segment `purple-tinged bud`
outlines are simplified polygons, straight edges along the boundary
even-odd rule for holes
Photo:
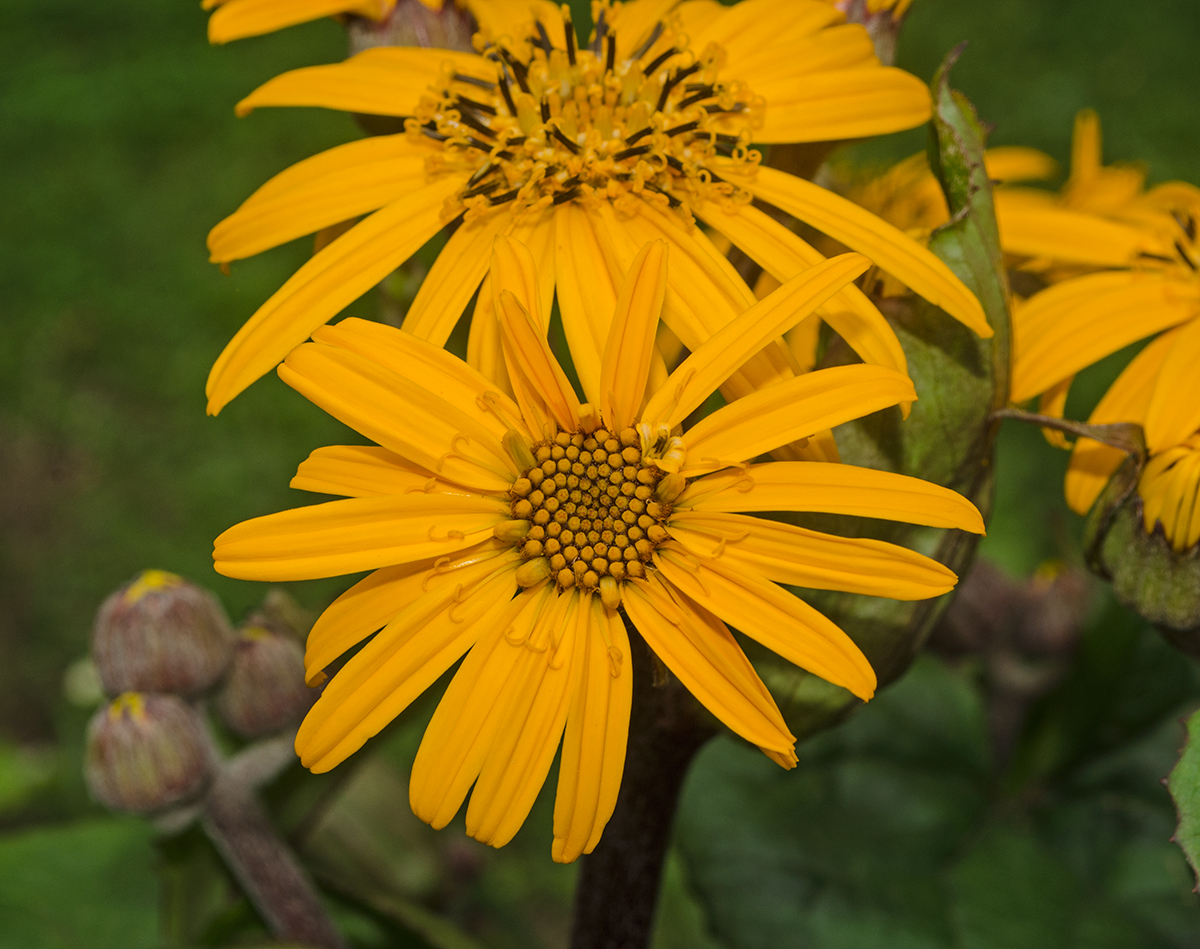
[[[222,606],[213,594],[170,573],[149,569],[105,600],[98,612],[93,633],[92,652],[107,695],[131,691],[197,695],[209,689],[222,677],[232,658],[233,635]]]
[[[212,763],[202,721],[196,711],[184,701],[174,696],[126,692],[96,712],[88,727],[85,772],[87,784],[94,799],[109,809],[139,813],[150,813],[194,799],[206,786],[211,775]]]
[[[274,631],[260,625],[249,625],[240,632],[230,673],[216,699],[216,710],[222,721],[241,738],[252,739],[278,733],[299,722],[311,707],[319,693],[306,686],[303,649],[294,637]]]

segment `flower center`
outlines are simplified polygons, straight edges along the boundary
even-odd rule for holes
[[[602,428],[589,434],[561,432],[533,448],[535,463],[512,485],[512,518],[529,526],[519,543],[526,562],[518,578],[526,586],[553,577],[560,591],[575,586],[593,592],[630,577],[643,578],[656,548],[669,537],[665,525],[672,505],[656,496],[656,488],[667,473],[654,464],[644,464],[639,435],[632,427],[616,434]]]
[[[429,170],[472,171],[453,213],[477,211],[513,201],[515,209],[561,203],[598,193],[617,203],[639,196],[676,209],[693,197],[750,201],[749,194],[718,177],[708,165],[715,156],[749,165],[759,162],[759,153],[748,148],[753,128],[761,123],[762,105],[742,84],[718,79],[725,52],[713,43],[697,55],[680,32],[660,22],[648,37],[622,36],[607,26],[603,7],[591,46],[577,49],[573,25],[564,12],[566,50],[554,47],[543,24],[511,49],[479,34],[474,40],[483,57],[495,66],[494,82],[447,72],[436,97],[426,97],[405,129],[412,138],[429,137],[445,146]],[[657,51],[643,66],[642,59]]]

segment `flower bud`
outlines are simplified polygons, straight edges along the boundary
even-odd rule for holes
[[[113,594],[100,606],[94,627],[92,650],[107,695],[131,691],[192,695],[204,692],[220,679],[232,658],[232,632],[220,603],[211,593],[171,573],[148,569],[131,583]]]
[[[228,676],[216,699],[216,710],[223,723],[240,737],[251,739],[278,733],[301,720],[316,699],[317,692],[306,686],[302,646],[295,638],[257,625],[249,625],[242,629],[235,647],[233,662]]]
[[[198,795],[208,783],[212,766],[201,718],[186,702],[174,696],[126,692],[96,712],[88,726],[85,777],[93,798],[109,809],[139,813],[154,812],[175,804],[184,803]]]

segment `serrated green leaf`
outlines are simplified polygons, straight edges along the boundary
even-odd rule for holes
[[[1177,764],[1168,777],[1168,789],[1175,803],[1178,816],[1178,825],[1174,839],[1185,855],[1194,872],[1200,881],[1200,711],[1196,711],[1186,722],[1187,739]]]

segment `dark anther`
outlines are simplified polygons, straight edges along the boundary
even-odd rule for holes
[[[740,136],[724,133],[713,133],[713,138],[718,142],[735,145],[741,142]]]
[[[505,141],[505,146],[516,146],[524,144],[527,138],[526,136],[519,136],[515,137],[509,138]]]
[[[467,184],[469,189],[489,174],[495,167],[491,161],[486,162],[477,169],[468,180]]]
[[[471,112],[460,110],[460,121],[465,125],[489,137],[494,138],[495,134],[492,130],[485,125]]]
[[[595,25],[593,36],[588,47],[592,53],[598,55],[606,37],[607,31],[606,14],[606,10],[601,9],[600,13]]]
[[[443,142],[447,140],[449,137],[436,131],[436,127],[430,127],[434,123],[429,123],[421,128],[422,133],[433,140]]]
[[[480,184],[474,187],[469,188],[462,193],[461,198],[465,199],[480,195],[484,195],[489,193],[497,188],[503,183],[501,179],[494,179],[494,180]]]
[[[1148,252],[1143,251],[1138,253],[1137,257],[1155,260],[1167,263],[1175,263],[1176,259]]]
[[[620,161],[632,157],[648,153],[652,150],[650,145],[644,145],[631,148],[627,148],[616,153],[612,157],[614,161]]]
[[[632,59],[636,61],[642,58],[657,41],[662,35],[664,31],[664,23],[660,20],[655,26],[652,32],[643,45],[632,55]]]
[[[469,98],[459,95],[457,98],[457,104],[471,109],[477,112],[490,115],[497,115],[496,110],[493,106],[475,101]]]
[[[649,190],[662,195],[666,197],[670,208],[675,209],[681,206],[682,202],[671,194],[647,182],[644,186]]]
[[[1176,222],[1184,232],[1189,242],[1194,242],[1196,237],[1196,222],[1194,216],[1190,213],[1176,211],[1172,211],[1171,213]]]
[[[493,146],[476,138],[468,136],[465,140],[469,146],[486,152],[490,152]]]
[[[724,109],[718,105],[711,105],[705,106],[705,111],[710,114],[733,113],[739,113],[746,110],[747,104],[738,102],[734,104],[733,108],[729,109]]]
[[[539,36],[539,44],[548,57],[553,47],[546,28],[542,22],[538,19],[536,26]]]
[[[709,98],[710,98],[716,93],[714,87],[710,85],[702,85],[696,91],[679,102],[677,108],[683,109]],[[684,88],[692,88],[689,83],[689,86]]]
[[[547,99],[543,97],[540,104],[541,117],[543,122],[548,122],[551,116],[549,103]]]
[[[573,23],[570,17],[564,14],[563,20],[566,48],[569,63],[572,67],[577,64],[576,47],[576,38]]]
[[[695,130],[699,125],[699,121],[694,121],[666,130],[667,137],[671,137]]]
[[[1198,270],[1196,263],[1191,259],[1183,245],[1180,241],[1176,240],[1174,243],[1174,247],[1182,260],[1188,267],[1194,271]]]
[[[692,65],[684,69],[676,71],[664,84],[658,103],[656,107],[656,111],[661,111],[665,106],[668,98],[671,92],[680,81],[700,69],[699,63],[693,63]]]
[[[720,183],[724,183],[725,179],[722,178],[710,169],[704,168],[698,169],[707,174],[709,182]]]
[[[527,81],[527,75],[528,71],[526,65],[519,62],[505,47],[498,47],[500,54],[503,58],[504,62],[510,67],[517,82],[522,91],[528,94],[532,94]],[[516,115],[515,108],[512,115]]]
[[[502,76],[499,81],[499,85],[505,102],[510,114],[515,117],[517,114],[517,108],[511,95],[511,91],[506,77]]]
[[[578,154],[580,150],[578,145],[572,141],[557,127],[553,127],[552,133],[556,139],[573,153]]]
[[[653,132],[653,127],[648,126],[627,137],[626,142],[626,146],[631,146],[645,136]]]
[[[682,174],[685,170],[683,164],[676,158],[672,156],[665,156],[665,160],[668,166]]]
[[[561,189],[568,190],[572,189],[580,183],[581,177],[580,175],[575,175],[560,183],[559,186]]]
[[[506,160],[510,160],[514,157],[511,151],[506,150],[502,150],[497,152],[495,157]]]
[[[452,81],[469,84],[491,91],[496,88],[496,84],[487,80],[474,77],[459,73],[454,73],[452,77]]]
[[[675,48],[670,48],[651,61],[651,63],[644,68],[643,73],[646,76],[651,75],[656,69],[673,56],[677,55],[680,51]]]
[[[577,197],[580,193],[580,188],[577,186],[566,191],[562,191],[555,196],[552,201],[552,205],[560,205]]]
[[[514,200],[517,196],[520,189],[515,189],[500,195],[488,198],[490,205],[494,206]]]
[[[607,44],[606,63],[605,68],[606,72],[612,72],[615,66],[616,50],[616,34],[610,34],[607,38]]]

